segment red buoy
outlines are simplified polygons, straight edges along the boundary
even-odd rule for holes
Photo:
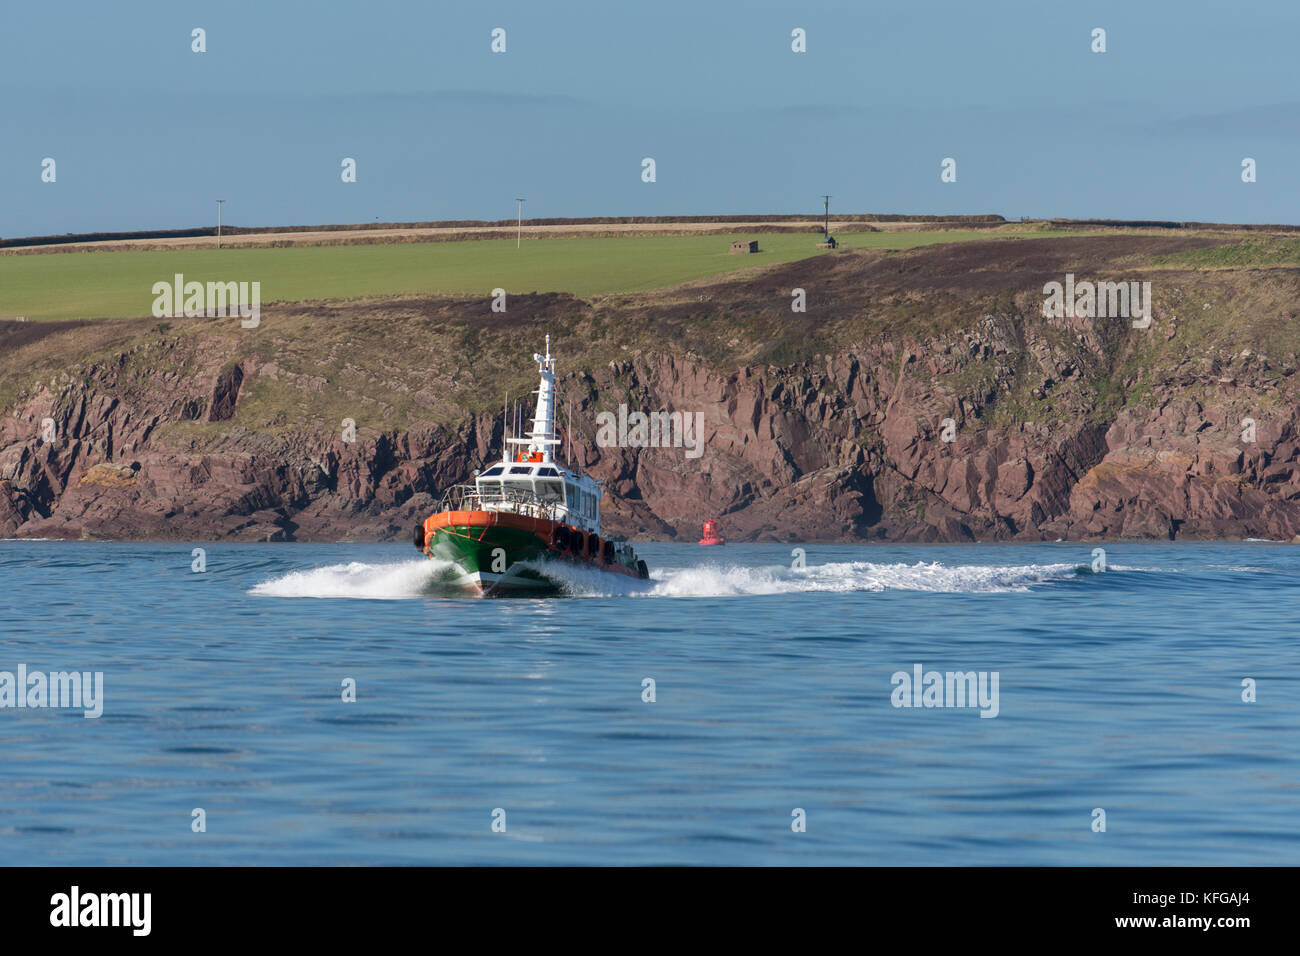
[[[725,539],[718,533],[716,523],[712,518],[704,522],[702,532],[702,537],[698,544],[702,546],[719,545],[725,545]]]

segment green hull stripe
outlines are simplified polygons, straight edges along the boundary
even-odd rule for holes
[[[468,574],[484,571],[500,574],[519,562],[534,561],[547,555],[550,550],[546,542],[533,532],[497,525],[486,527],[454,526],[436,529],[425,547],[429,555],[455,564]],[[522,570],[519,575],[542,580],[546,579],[528,570]],[[579,563],[601,570],[600,564],[583,561]],[[634,567],[619,565],[634,571]],[[553,557],[561,556],[551,551]]]
[[[516,562],[535,560],[543,555],[547,549],[544,543],[535,533],[501,526],[491,526],[486,529],[461,527],[451,529],[457,533],[450,533],[445,529],[436,530],[428,547],[428,553],[432,556],[455,563],[467,573],[482,571],[503,571]],[[482,540],[475,540],[481,532]]]

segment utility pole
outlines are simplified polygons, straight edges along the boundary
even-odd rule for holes
[[[829,200],[833,196],[824,194],[825,211],[824,228],[824,236],[827,241],[829,240]]]
[[[521,234],[522,212],[522,203],[527,200],[524,198],[515,197],[518,204],[517,235],[517,249],[521,247]]]
[[[216,200],[218,207],[217,247],[219,250],[221,247],[222,210],[222,204],[226,201],[223,199]]]

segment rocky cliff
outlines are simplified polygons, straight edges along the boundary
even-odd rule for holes
[[[728,538],[790,541],[1293,537],[1300,534],[1298,270],[1281,267],[1204,267],[1207,256],[1238,241],[1230,237],[1127,237],[985,240],[902,252],[844,251],[678,289],[584,301],[557,295],[510,295],[505,314],[491,312],[489,299],[437,298],[266,305],[256,330],[225,318],[0,324],[0,536],[252,540],[367,540],[404,538],[447,488],[500,455],[507,392],[511,405],[536,386],[531,355],[548,331],[560,360],[561,424],[572,420],[572,461],[606,483],[606,531],[634,538],[694,540],[705,517],[716,517]],[[1150,327],[1136,329],[1126,317],[1044,316],[1044,283],[1078,279],[1152,282]],[[698,458],[679,447],[600,447],[596,415],[619,408],[700,414],[703,444]]]

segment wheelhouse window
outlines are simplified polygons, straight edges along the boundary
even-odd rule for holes
[[[594,496],[584,490],[575,483],[569,482],[565,484],[566,502],[568,508],[571,513],[588,518],[595,518]]]
[[[503,497],[502,490],[502,482],[498,479],[486,479],[480,478],[477,483],[477,489],[481,499],[489,501],[499,500]]]

